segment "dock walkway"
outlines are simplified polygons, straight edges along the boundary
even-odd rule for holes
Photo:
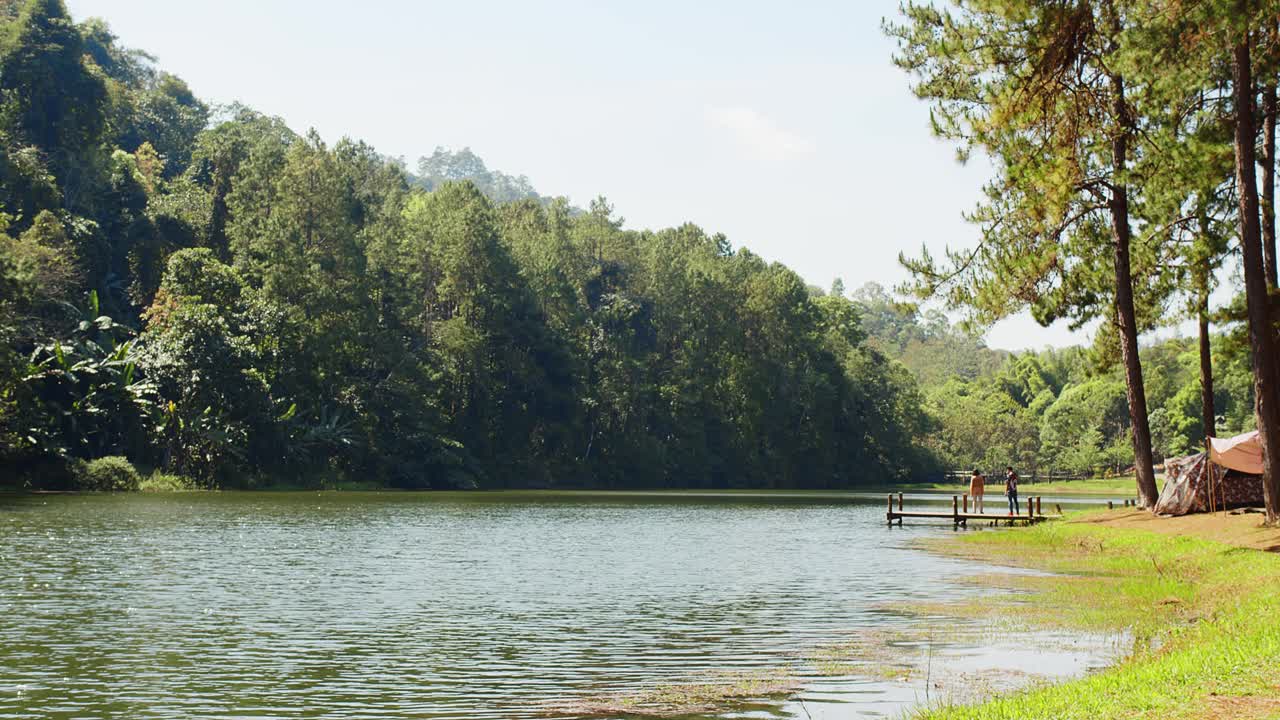
[[[904,510],[902,493],[897,494],[895,507],[895,498],[892,493],[888,495],[887,522],[891,527],[895,522],[901,527],[904,518],[940,519],[951,520],[955,527],[967,527],[968,520],[985,521],[998,525],[1002,521],[1011,524],[1022,522],[1028,525],[1060,516],[1061,510],[1058,515],[1044,515],[1040,496],[1026,498],[1026,513],[981,513],[969,512],[969,496],[952,495],[953,506],[951,512]],[[963,496],[963,507],[960,501]]]

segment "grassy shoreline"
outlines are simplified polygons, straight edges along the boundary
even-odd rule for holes
[[[1136,641],[1133,654],[1111,668],[1073,681],[1000,695],[978,704],[921,708],[914,715],[922,720],[986,720],[1028,718],[1076,718],[1098,720],[1129,718],[1280,718],[1280,554],[1237,547],[1213,540],[1109,526],[1098,522],[1100,513],[1076,514],[1070,521],[1011,531],[975,533],[930,544],[930,548],[948,554],[1054,572],[1056,576],[1007,580],[1033,592],[987,610],[995,614],[1013,612],[1028,626],[1130,632]]]
[[[1085,480],[1030,483],[1024,478],[1020,484],[1021,495],[1105,495],[1121,497],[1133,497],[1136,491],[1135,480],[1130,477],[1117,477],[1113,478],[1096,478]],[[968,483],[947,482],[949,483],[930,483],[908,486],[911,490],[944,491],[955,493],[968,493]],[[1003,480],[988,480],[988,494],[1003,495]]]

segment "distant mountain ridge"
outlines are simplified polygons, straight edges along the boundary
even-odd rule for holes
[[[938,309],[930,309],[923,312],[913,304],[900,302],[890,295],[882,285],[871,282],[854,291],[850,296],[861,310],[862,326],[871,345],[889,357],[903,363],[924,388],[940,385],[953,378],[969,381],[994,373],[1013,355],[1009,352],[987,347],[981,337],[970,334],[951,324],[946,315]]]
[[[431,155],[418,158],[417,172],[407,172],[411,183],[431,192],[445,182],[470,181],[491,201],[504,204],[532,198],[545,206],[556,198],[540,194],[525,175],[514,176],[497,170],[490,170],[484,161],[468,147],[454,152],[442,146],[437,146]]]

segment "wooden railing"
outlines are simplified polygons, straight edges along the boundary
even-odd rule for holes
[[[1033,484],[1045,482],[1066,482],[1092,479],[1094,476],[1086,474],[1063,471],[1033,471],[1027,474],[1019,476],[1019,482]],[[950,470],[944,472],[941,482],[947,483],[951,482],[963,484],[967,484],[972,475],[972,470]],[[988,483],[1004,483],[1004,470],[992,472],[984,472]]]

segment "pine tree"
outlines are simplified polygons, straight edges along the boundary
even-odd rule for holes
[[[1001,0],[981,3],[956,2],[953,11],[912,4],[903,7],[906,23],[886,27],[899,42],[897,64],[917,76],[916,94],[933,102],[931,115],[936,135],[960,142],[962,159],[976,151],[988,154],[997,166],[997,177],[986,187],[987,201],[969,218],[982,227],[983,238],[975,249],[948,251],[946,265],[939,265],[925,249],[918,259],[902,258],[916,279],[911,289],[923,297],[945,292],[951,304],[970,308],[977,323],[988,323],[1028,306],[1043,324],[1068,316],[1078,325],[1097,316],[1106,318],[1115,333],[1123,363],[1139,499],[1144,508],[1154,505],[1156,496],[1147,403],[1138,346],[1141,319],[1135,299],[1134,262],[1150,258],[1146,248],[1132,240],[1131,193],[1135,160],[1144,152],[1126,78],[1114,61],[1127,20],[1118,1],[1105,0],[1064,4]],[[1143,279],[1155,275],[1148,262]]]

